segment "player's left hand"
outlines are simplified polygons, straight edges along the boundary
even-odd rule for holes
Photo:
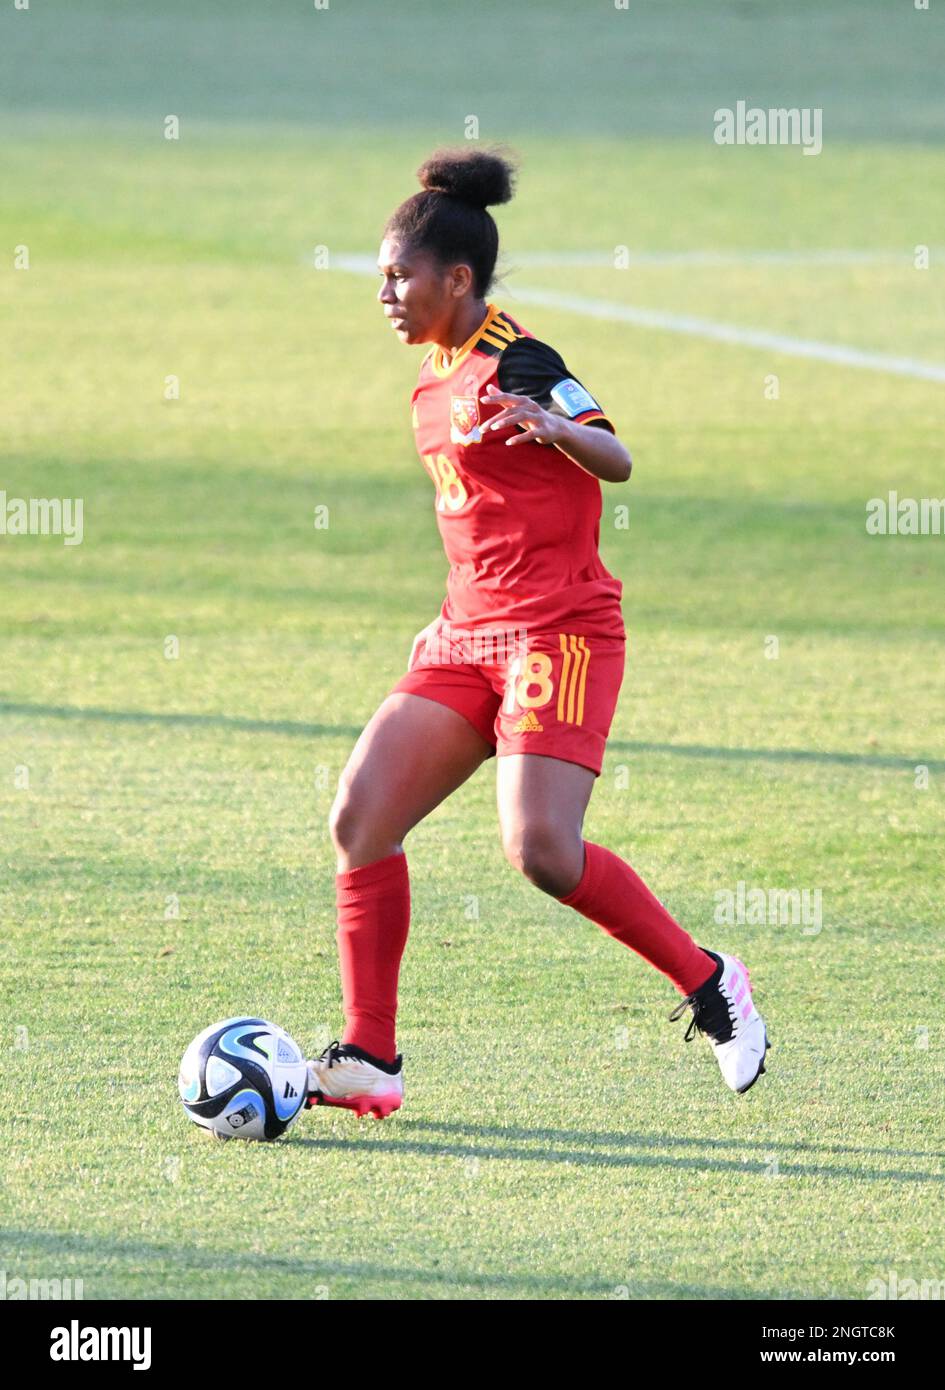
[[[530,441],[542,444],[555,444],[562,436],[563,417],[552,414],[527,397],[503,392],[490,383],[487,388],[489,402],[503,405],[503,409],[485,424],[484,429],[492,430],[517,426],[521,427],[521,432],[505,441],[510,446]]]

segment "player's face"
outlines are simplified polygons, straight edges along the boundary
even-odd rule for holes
[[[443,267],[428,252],[412,251],[395,240],[385,239],[380,246],[378,268],[383,280],[377,297],[389,322],[402,343],[415,344],[442,341],[456,311],[453,270]]]

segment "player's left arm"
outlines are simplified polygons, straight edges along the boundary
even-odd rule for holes
[[[602,480],[616,482],[627,481],[632,465],[630,453],[616,435],[613,426],[599,405],[582,384],[572,377],[557,352],[536,339],[519,339],[504,350],[497,375],[500,387],[490,384],[487,389],[490,399],[503,407],[485,426],[489,429],[518,427],[520,432],[506,440],[509,447],[528,441],[555,446],[581,467]]]

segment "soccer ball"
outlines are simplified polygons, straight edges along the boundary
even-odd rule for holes
[[[284,1030],[266,1020],[252,1017],[236,1017],[213,1024],[197,1036],[187,1049],[181,1062],[178,1080],[179,1093],[188,1117],[220,1139],[238,1138],[273,1141],[286,1131],[301,1111],[307,1094],[307,1065],[297,1044]]]

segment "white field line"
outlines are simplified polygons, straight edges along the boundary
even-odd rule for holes
[[[735,346],[759,348],[786,355],[828,362],[834,365],[881,372],[945,383],[945,364],[863,350],[851,346],[795,337],[716,321],[537,288],[515,287],[514,298],[521,302],[576,313],[587,317],[629,323],[635,326],[699,337]],[[335,256],[333,263],[335,268],[361,274],[376,273],[376,265],[372,257],[365,255]],[[612,257],[605,263],[612,266]]]
[[[945,383],[945,365],[863,350],[850,346],[806,339],[704,319],[539,289],[516,288],[515,298],[523,302],[577,313],[590,317],[630,323],[634,325],[714,340],[736,346],[761,348],[786,355],[824,361],[841,366],[889,373]]]

